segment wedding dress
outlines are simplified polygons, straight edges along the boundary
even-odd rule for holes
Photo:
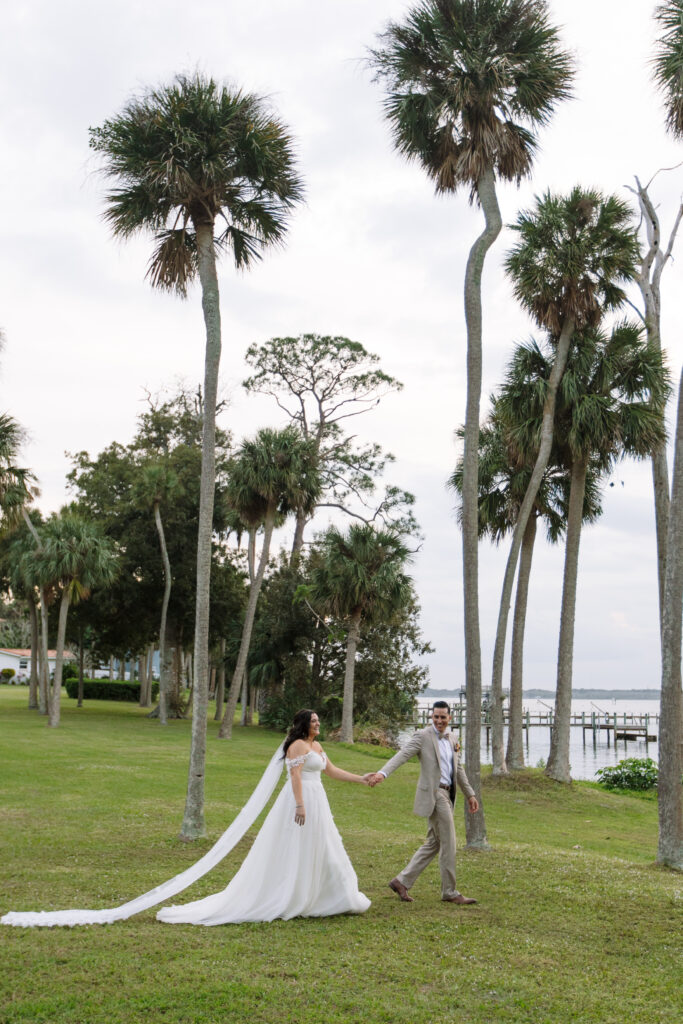
[[[371,903],[358,889],[356,874],[346,853],[331,813],[321,778],[326,762],[325,755],[311,751],[301,758],[285,761],[289,778],[292,767],[300,764],[306,820],[303,827],[294,822],[295,799],[289,780],[283,787],[241,867],[226,889],[219,893],[185,905],[164,908],[156,916],[164,922],[212,925],[245,921],[262,921],[299,916],[325,916],[347,912],[362,913]],[[207,873],[229,853],[252,825],[269,800],[282,773],[282,744],[275,753],[250,799],[226,831],[202,858],[177,876],[119,907],[100,910],[85,909],[39,912],[9,912],[0,919],[1,924],[25,927],[46,927],[109,923],[127,918],[171,898]]]
[[[348,912],[362,913],[370,906],[370,901],[358,889],[357,878],[333,819],[321,778],[326,762],[325,755],[312,751],[286,763],[289,776],[292,767],[300,765],[303,797],[306,815],[304,827],[294,822],[295,800],[291,785],[287,784],[282,789],[242,865],[225,890],[188,904],[163,908],[156,915],[163,922],[214,925],[252,921],[271,921],[277,918],[288,919],[300,916],[329,916]]]

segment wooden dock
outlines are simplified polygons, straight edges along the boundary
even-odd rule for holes
[[[657,741],[657,735],[652,730],[652,726],[658,726],[659,715],[598,712],[594,711],[571,714],[570,727],[581,728],[585,739],[586,732],[591,733],[595,743],[599,734],[605,733],[609,745],[612,739],[626,741],[636,739],[644,739],[646,743]],[[523,729],[546,728],[552,731],[554,724],[554,712],[550,710],[545,713],[535,713],[525,712],[523,718]],[[466,727],[466,707],[462,702],[451,706],[451,727],[460,731]],[[425,708],[416,710],[413,720],[414,729],[424,727],[431,719],[431,712]],[[491,726],[489,709],[482,708],[480,725],[489,733]],[[509,724],[509,711],[504,708],[504,726]]]

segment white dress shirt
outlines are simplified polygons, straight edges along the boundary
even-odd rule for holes
[[[433,729],[436,734],[439,748],[440,763],[441,773],[440,782],[445,785],[451,786],[453,780],[452,775],[453,758],[452,749],[450,741],[450,733],[445,731],[442,735],[433,724]]]

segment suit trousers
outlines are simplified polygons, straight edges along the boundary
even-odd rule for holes
[[[447,790],[438,788],[434,810],[428,819],[428,831],[426,840],[413,856],[408,864],[396,878],[409,890],[420,874],[438,853],[441,879],[442,900],[458,894],[455,870],[456,840],[453,816],[453,805]]]

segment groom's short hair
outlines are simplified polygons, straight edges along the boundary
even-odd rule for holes
[[[432,712],[437,708],[444,708],[450,712],[450,708],[448,703],[444,700],[438,700],[433,703],[432,708]]]

